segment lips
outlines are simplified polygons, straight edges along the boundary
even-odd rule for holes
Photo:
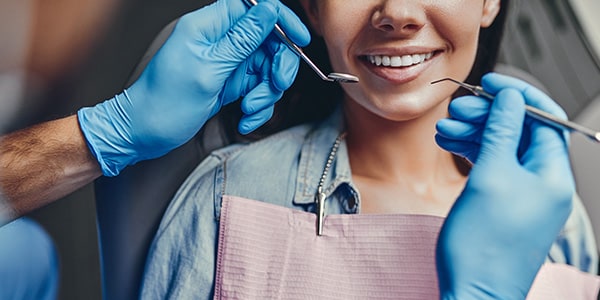
[[[434,54],[434,52],[430,52],[428,53],[419,53],[408,55],[397,56],[379,55],[367,55],[364,57],[367,61],[376,66],[392,67],[396,68],[407,67],[420,64],[426,61],[431,58]]]
[[[370,73],[375,75],[386,82],[396,85],[406,83],[414,80],[429,68],[436,57],[445,51],[437,49],[436,50],[426,49],[412,49],[412,51],[405,49],[398,50],[384,49],[359,56],[358,58]],[[398,53],[396,56],[394,52]]]

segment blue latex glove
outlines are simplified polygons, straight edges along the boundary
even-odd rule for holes
[[[487,74],[481,82],[485,90],[497,96],[493,102],[474,96],[461,97],[452,102],[449,109],[451,118],[438,121],[436,139],[439,145],[447,150],[467,158],[474,163],[465,188],[451,210],[440,234],[437,247],[437,268],[442,299],[524,299],[553,242],[557,237],[571,211],[571,202],[574,192],[574,182],[569,163],[567,134],[561,131],[529,118],[524,121],[525,103],[562,117],[566,116],[558,105],[542,92],[522,81],[497,74]]]
[[[299,68],[299,57],[274,34],[270,34],[276,23],[280,24],[291,40],[303,47],[310,42],[309,32],[295,14],[277,0],[265,0],[250,8],[240,0],[220,0],[211,5],[185,15],[178,22],[172,34],[153,58],[137,81],[121,94],[94,107],[81,109],[78,113],[79,122],[89,147],[101,166],[104,176],[115,176],[124,168],[141,160],[159,157],[190,140],[207,121],[225,105],[244,95],[241,106],[244,115],[239,124],[239,132],[248,133],[260,126],[271,117],[274,104],[291,85]]]
[[[52,239],[39,224],[29,218],[21,218],[0,227],[0,299],[31,299],[48,300],[57,299],[60,278],[60,264],[58,254]]]

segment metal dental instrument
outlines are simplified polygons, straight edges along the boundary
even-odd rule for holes
[[[323,232],[323,228],[325,213],[325,205],[326,195],[322,192],[322,188],[319,187],[317,195],[315,201],[316,199],[316,215],[317,213],[316,230],[317,236],[321,236]]]
[[[275,31],[285,44],[286,44],[290,47],[316,72],[321,79],[327,81],[331,82],[350,83],[355,83],[359,81],[358,77],[350,74],[340,73],[332,73],[325,75],[312,61],[303,51],[300,47],[291,41],[278,24],[275,24]],[[259,3],[255,0],[244,0],[247,4],[253,6]]]
[[[600,132],[598,132],[573,122],[561,119],[549,113],[528,105],[526,105],[526,110],[528,115],[533,118],[552,126],[562,129],[579,132],[594,141],[600,143]],[[431,82],[431,84],[434,84],[445,81],[450,81],[469,91],[475,95],[483,97],[489,100],[493,100],[494,96],[488,93],[480,86],[473,85],[458,81],[451,78],[444,78],[442,79]]]

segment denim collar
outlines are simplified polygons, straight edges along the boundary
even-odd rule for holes
[[[293,204],[310,204],[314,203],[316,194],[320,179],[323,173],[329,155],[336,139],[344,130],[344,120],[342,111],[339,107],[330,117],[315,126],[312,131],[308,134],[307,139],[301,150],[296,189]],[[351,181],[351,172],[346,142],[342,141],[325,182],[323,191],[328,198],[341,186],[348,189],[347,192],[355,196],[358,202],[358,194]]]

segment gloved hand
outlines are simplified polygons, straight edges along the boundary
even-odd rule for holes
[[[570,214],[574,185],[568,154],[568,143],[566,133],[529,118],[524,121],[525,103],[565,118],[565,113],[548,96],[526,83],[519,80],[497,74],[487,74],[481,82],[485,90],[497,96],[493,102],[474,96],[461,97],[452,102],[449,109],[451,118],[438,121],[436,139],[439,145],[447,150],[467,158],[474,163],[465,188],[453,206],[441,230],[436,253],[441,299],[524,299],[551,246]]]
[[[183,16],[178,22],[172,34],[150,62],[138,80],[121,94],[94,107],[81,109],[78,113],[79,122],[90,149],[100,164],[105,176],[115,176],[124,168],[141,160],[159,157],[190,140],[207,121],[225,105],[243,96],[241,107],[244,114],[239,125],[240,133],[249,133],[271,118],[274,103],[281,98],[283,91],[291,86],[299,66],[299,57],[274,34],[270,34],[276,23],[280,24],[291,40],[303,47],[311,41],[308,31],[295,14],[277,0],[265,0],[250,8],[240,0],[220,0],[213,4]]]

